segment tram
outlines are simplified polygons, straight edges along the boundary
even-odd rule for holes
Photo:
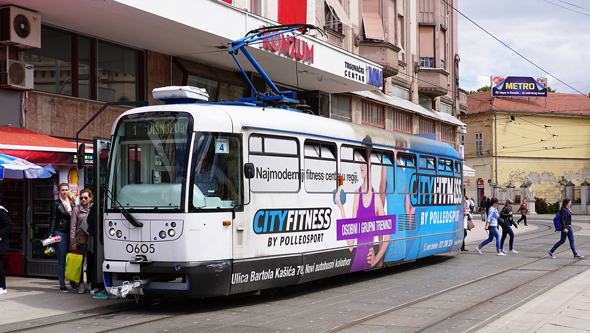
[[[118,294],[196,298],[230,295],[297,284],[341,274],[380,268],[458,249],[463,241],[462,198],[462,161],[460,155],[448,144],[426,138],[316,116],[288,108],[260,105],[251,102],[208,103],[205,89],[186,87],[165,87],[154,90],[154,98],[166,101],[165,105],[146,106],[124,112],[114,123],[104,211],[104,251],[103,274],[105,285]]]

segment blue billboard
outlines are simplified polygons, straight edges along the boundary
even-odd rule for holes
[[[510,76],[506,77],[496,76],[491,76],[491,89],[492,97],[547,97],[547,79],[545,78],[522,77]]]

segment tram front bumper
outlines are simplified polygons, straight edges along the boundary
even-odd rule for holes
[[[224,296],[229,294],[231,279],[231,270],[232,264],[231,260],[200,262],[150,262],[112,261],[106,260],[103,264],[104,283],[107,288],[114,288],[132,284],[136,286],[129,293],[149,296],[160,297],[203,298],[205,297]]]

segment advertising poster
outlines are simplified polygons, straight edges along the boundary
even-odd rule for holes
[[[491,76],[491,91],[492,97],[547,97],[547,78],[520,77],[514,76]]]

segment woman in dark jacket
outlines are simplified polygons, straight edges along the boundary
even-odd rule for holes
[[[13,225],[7,210],[2,206],[0,204],[0,295],[7,293],[6,289],[5,274],[3,267],[3,256],[6,255],[9,243],[9,239],[8,237]]]
[[[500,213],[500,217],[504,220],[504,223],[498,223],[502,229],[501,245],[500,246],[502,253],[507,253],[503,249],[504,243],[507,235],[510,235],[509,246],[509,251],[512,253],[519,253],[513,248],[514,240],[514,233],[511,227],[512,224],[518,229],[518,225],[514,222],[513,218],[512,207],[512,200],[507,199],[505,205]]]
[[[73,208],[69,198],[69,186],[65,183],[61,183],[59,186],[59,199],[54,201],[51,206],[50,212],[49,229],[49,237],[56,236],[60,236],[62,241],[55,243],[54,247],[56,251],[57,261],[57,274],[60,286],[60,291],[65,292],[69,292],[65,284],[65,263],[66,257],[69,247],[71,212]],[[76,287],[74,282],[71,287]]]
[[[565,198],[562,203],[560,211],[560,219],[562,228],[560,241],[558,241],[548,253],[552,258],[556,258],[554,253],[558,247],[565,243],[566,236],[570,242],[570,246],[575,259],[580,259],[584,257],[577,253],[575,248],[573,231],[571,227],[571,201],[569,198]]]

